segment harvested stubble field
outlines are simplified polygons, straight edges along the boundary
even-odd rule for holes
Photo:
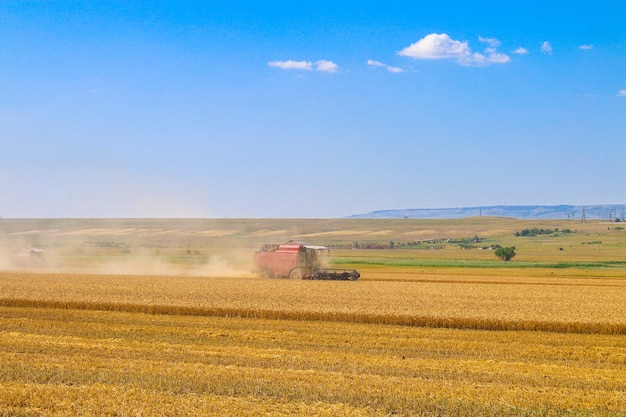
[[[483,234],[494,243],[517,244],[521,260],[505,265],[493,259],[493,251],[463,250],[451,245],[441,250],[335,250],[335,264],[358,268],[363,278],[355,282],[264,280],[251,275],[243,253],[249,256],[258,236],[270,232],[272,241],[281,241],[287,230],[301,239],[318,231],[328,240],[313,243],[338,244],[376,231],[397,240],[406,230],[406,222],[285,221],[272,231],[268,223],[224,222],[177,221],[165,230],[137,221],[113,228],[107,221],[85,230],[78,221],[55,221],[54,225],[30,224],[4,230],[6,236],[34,236],[62,254],[65,265],[48,270],[0,270],[0,416],[105,415],[511,415],[580,415],[623,416],[626,409],[626,270],[623,266],[623,235],[603,225],[583,224],[578,234],[529,240],[511,238],[512,232],[533,223],[494,219],[409,224],[410,228],[462,230],[463,235]],[[161,256],[148,272],[112,273],[110,259],[123,260],[129,252],[157,246]],[[217,268],[194,270],[196,253],[219,257],[226,274],[220,274]],[[172,269],[164,261],[179,253],[185,267]],[[93,247],[93,234],[109,244]],[[109,259],[106,268],[99,268],[96,260]]]

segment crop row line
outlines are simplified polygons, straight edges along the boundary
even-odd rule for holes
[[[239,308],[211,307],[195,307],[171,305],[157,305],[122,303],[77,301],[39,300],[12,298],[0,298],[0,307],[39,308],[106,311],[150,314],[155,315],[172,315],[228,317],[309,321],[349,322],[354,323],[396,325],[404,326],[499,331],[537,331],[562,333],[626,335],[626,324],[612,323],[592,323],[526,320],[514,320],[479,318],[418,316],[409,315],[375,314],[343,312],[297,311]]]

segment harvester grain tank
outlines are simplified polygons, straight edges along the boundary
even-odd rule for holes
[[[292,240],[280,245],[270,244],[263,245],[261,249],[255,252],[253,262],[257,273],[264,277],[281,277],[293,279],[316,280],[357,280],[361,275],[355,270],[340,270],[327,267],[330,252],[327,247],[310,245],[304,242]]]

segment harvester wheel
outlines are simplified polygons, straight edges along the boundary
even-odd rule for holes
[[[301,269],[295,268],[290,273],[289,278],[293,280],[301,280],[303,277],[303,273]]]

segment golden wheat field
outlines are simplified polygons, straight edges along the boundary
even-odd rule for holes
[[[486,218],[455,221],[384,221],[296,220],[230,221],[173,220],[158,228],[158,220],[98,221],[94,220],[0,221],[6,250],[25,245],[45,247],[51,261],[46,268],[0,267],[0,416],[114,416],[179,415],[428,416],[624,416],[626,408],[626,248],[623,230],[601,223],[575,224],[576,232],[524,239],[513,236],[514,231],[536,226],[564,228],[563,224]],[[290,236],[334,247],[334,265],[359,269],[362,278],[354,282],[297,281],[259,278],[250,273],[250,254],[261,241],[282,242]],[[520,253],[513,263],[501,263],[490,251],[447,242],[476,235],[486,244],[515,245]],[[445,244],[417,249],[401,245],[404,237],[427,236]],[[357,239],[362,243],[396,241],[396,249],[348,249]]]

